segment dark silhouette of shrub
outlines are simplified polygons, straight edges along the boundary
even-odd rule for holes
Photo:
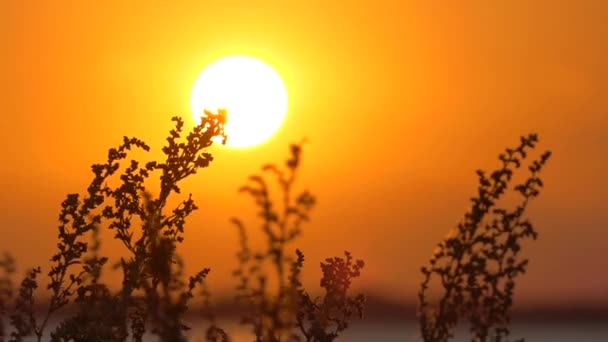
[[[77,305],[77,313],[64,321],[50,334],[53,341],[125,340],[131,333],[133,340],[141,341],[147,326],[164,341],[179,341],[185,339],[181,331],[189,328],[182,323],[182,317],[197,285],[201,284],[210,270],[205,269],[190,277],[187,283],[182,280],[182,261],[176,252],[177,244],[183,241],[185,219],[197,208],[190,196],[173,209],[165,208],[170,195],[180,193],[179,182],[209,165],[213,159],[205,150],[212,145],[212,137],[225,137],[223,130],[225,113],[212,114],[206,111],[200,123],[186,137],[182,138],[183,121],[177,117],[173,118],[175,124],[162,150],[165,155],[165,161],[151,161],[142,165],[136,160],[126,161],[130,150],[135,148],[145,151],[150,149],[142,140],[125,137],[120,147],[109,149],[107,162],[91,166],[94,176],[84,197],[71,193],[63,202],[59,220],[57,253],[51,258],[52,267],[48,273],[50,297],[47,310],[41,319],[35,316],[34,293],[38,285],[39,267],[31,270],[21,284],[16,302],[16,308],[10,317],[14,330],[11,335],[11,341],[19,341],[28,336],[34,335],[40,341],[51,317],[73,300]],[[104,224],[123,245],[126,252],[117,265],[123,275],[122,285],[117,293],[112,293],[106,285],[100,282],[101,271],[109,259],[97,256],[99,247],[98,228]],[[155,198],[147,189],[145,182],[148,178],[160,172],[160,193]],[[119,183],[114,187],[110,186],[112,180]],[[92,243],[85,241],[87,237],[92,238]]]
[[[325,263],[320,263],[323,275],[319,285],[326,291],[323,298],[312,298],[302,287],[299,277],[304,260],[304,255],[296,249],[297,259],[293,265],[290,280],[292,286],[296,291],[297,312],[296,317],[297,325],[307,342],[326,342],[333,341],[349,326],[349,322],[355,315],[362,319],[365,298],[362,294],[352,297],[347,294],[353,279],[358,277],[364,265],[362,259],[354,262],[350,253],[345,251],[345,259],[337,257],[330,259],[326,259]]]
[[[15,269],[13,260],[8,254],[0,262],[0,341],[7,335],[4,323],[9,302],[15,300],[15,306],[10,315],[10,322],[13,327],[9,340],[18,341],[33,336],[39,341],[45,336],[50,320],[61,311],[60,317],[66,317],[49,333],[52,341],[126,341],[130,336],[133,341],[142,341],[146,331],[156,335],[163,341],[185,341],[183,317],[197,287],[201,288],[200,296],[207,304],[209,294],[203,283],[210,270],[204,269],[184,281],[183,262],[176,249],[184,239],[184,228],[187,217],[197,208],[191,194],[173,209],[166,208],[169,196],[180,193],[179,182],[211,164],[213,157],[205,151],[212,144],[214,136],[226,138],[223,131],[225,114],[205,112],[201,123],[182,139],[183,121],[175,116],[175,128],[170,131],[166,145],[162,150],[166,159],[142,164],[134,159],[127,161],[131,149],[151,150],[142,140],[125,137],[120,147],[109,149],[107,162],[91,166],[94,176],[84,197],[71,193],[62,203],[59,219],[57,252],[52,256],[49,276],[49,302],[41,318],[37,312],[36,294],[42,271],[40,267],[30,270],[20,285],[16,298],[12,278]],[[291,194],[300,162],[301,145],[292,145],[285,172],[271,164],[262,169],[276,176],[283,194],[281,213],[277,212],[273,206],[265,180],[258,176],[250,177],[251,184],[240,189],[255,197],[263,222],[263,230],[267,239],[267,250],[252,254],[248,247],[244,228],[239,220],[234,220],[241,232],[240,270],[234,273],[240,276],[239,296],[252,305],[256,315],[244,320],[254,325],[257,341],[301,340],[297,333],[299,327],[307,341],[331,341],[347,327],[347,322],[355,312],[362,315],[363,297],[351,298],[346,296],[351,280],[359,275],[363,261],[354,262],[347,252],[346,259],[334,258],[321,264],[324,275],[320,285],[327,290],[323,300],[313,299],[302,289],[299,276],[304,256],[298,251],[297,261],[287,255],[286,246],[300,234],[302,225],[315,203],[314,197],[306,191],[293,198]],[[116,292],[100,279],[110,259],[99,255],[101,243],[99,236],[101,228],[110,229],[125,251],[113,268],[122,271],[122,284]],[[212,315],[206,309],[206,317],[211,323],[205,335],[206,341],[230,341],[228,334],[214,324]],[[147,181],[155,174],[159,174],[159,193],[156,197],[149,190]],[[279,289],[275,295],[268,290],[266,279],[275,275]],[[260,267],[265,259],[274,266],[274,274],[268,273]],[[72,303],[72,311],[61,310]],[[248,281],[254,277],[258,287]]]
[[[6,320],[8,310],[7,306],[13,299],[15,288],[14,290],[13,278],[15,271],[15,260],[9,253],[5,253],[0,261],[0,335],[0,339],[1,341],[6,334],[5,327],[6,327],[5,318]]]
[[[529,173],[525,181],[510,188],[515,173],[529,153],[536,146],[538,139],[536,134],[531,134],[526,137],[522,137],[520,145],[514,149],[508,149],[498,156],[503,165],[488,176],[484,171],[478,169],[479,184],[477,196],[471,199],[472,206],[454,232],[439,244],[428,266],[421,269],[424,277],[419,294],[419,322],[423,340],[429,342],[444,342],[453,337],[453,331],[461,318],[468,320],[471,325],[472,341],[506,341],[509,335],[510,310],[512,305],[516,277],[525,272],[529,260],[520,258],[521,244],[524,239],[537,239],[537,234],[532,225],[524,216],[530,200],[539,195],[540,189],[543,185],[539,173],[551,155],[548,150],[528,166]],[[438,279],[442,293],[436,306],[429,303],[428,294],[432,279]],[[514,209],[503,208],[497,204],[511,188],[519,197]]]
[[[150,332],[163,341],[186,341],[184,315],[192,298],[197,295],[207,304],[210,296],[203,282],[211,270],[205,268],[186,279],[183,270],[183,261],[176,249],[184,239],[186,218],[197,208],[191,194],[174,208],[168,208],[169,197],[180,193],[179,182],[210,165],[213,158],[206,150],[217,136],[226,139],[224,132],[225,113],[212,114],[206,111],[199,125],[182,138],[183,121],[176,117],[163,151],[165,160],[142,163],[134,159],[127,160],[132,149],[149,151],[149,146],[139,139],[125,137],[121,145],[109,150],[107,162],[91,166],[94,176],[85,195],[69,194],[62,203],[59,218],[57,252],[52,256],[48,279],[48,302],[42,315],[38,315],[36,297],[42,271],[39,266],[29,270],[17,289],[12,282],[16,264],[9,254],[0,259],[0,342],[8,335],[5,322],[8,316],[11,325],[10,342],[34,336],[39,342],[46,335],[51,317],[65,317],[50,333],[51,341],[124,341],[128,339],[142,341],[145,333]],[[526,270],[527,260],[520,258],[521,242],[529,238],[536,239],[537,233],[524,215],[530,200],[537,196],[543,184],[538,176],[551,154],[546,152],[528,166],[529,173],[524,181],[510,188],[515,172],[538,141],[535,133],[521,138],[521,144],[500,154],[501,167],[488,176],[480,169],[478,193],[472,200],[472,206],[452,235],[440,243],[428,266],[421,269],[424,277],[419,294],[419,319],[422,338],[426,341],[443,342],[450,339],[459,320],[469,320],[474,341],[506,341],[509,336],[510,311],[516,278]],[[316,342],[332,342],[346,329],[354,317],[362,318],[365,299],[362,295],[352,296],[349,292],[353,280],[359,276],[364,263],[345,251],[344,257],[329,258],[320,264],[323,275],[320,284],[325,294],[314,298],[302,287],[301,274],[305,255],[296,248],[294,259],[291,249],[316,202],[315,197],[307,190],[294,195],[294,186],[301,162],[302,144],[290,145],[291,154],[284,166],[266,165],[261,168],[265,175],[253,175],[240,191],[254,198],[266,243],[262,249],[251,249],[244,224],[236,218],[232,220],[240,234],[239,268],[233,272],[238,281],[237,299],[247,306],[241,323],[251,325],[257,342],[299,341]],[[125,251],[113,267],[122,273],[122,285],[114,292],[102,280],[103,271],[108,267],[109,259],[100,255],[100,229],[110,229]],[[228,334],[213,323],[213,317],[209,312],[206,316],[210,324],[205,337],[207,341],[230,341]],[[498,204],[511,189],[519,197],[514,209],[509,209]],[[441,294],[436,305],[431,304],[428,293],[434,279],[439,279]],[[277,182],[280,194],[278,205],[272,199],[268,174]],[[147,183],[154,174],[159,176],[158,196],[152,194]],[[73,311],[64,310],[70,303]]]
[[[249,177],[249,184],[241,187],[239,191],[250,195],[259,209],[258,214],[262,221],[262,230],[266,238],[265,249],[255,251],[250,248],[244,224],[237,218],[231,219],[239,231],[241,248],[238,254],[239,267],[233,274],[240,280],[237,289],[237,300],[247,305],[249,310],[242,318],[242,323],[251,325],[257,341],[272,342],[286,340],[301,341],[298,331],[302,333],[306,341],[331,341],[347,327],[347,323],[355,310],[362,316],[363,304],[363,295],[353,299],[345,297],[352,279],[358,276],[363,264],[359,259],[353,266],[352,258],[348,252],[346,261],[339,258],[327,259],[327,264],[320,264],[324,274],[320,285],[326,289],[326,295],[323,300],[313,299],[303,290],[299,277],[304,255],[297,249],[297,260],[293,259],[286,250],[288,245],[301,234],[301,225],[309,219],[309,214],[316,202],[314,196],[306,190],[294,197],[292,193],[298,170],[301,163],[302,145],[293,144],[290,149],[291,155],[286,161],[284,170],[272,164],[263,166],[262,170],[275,178],[281,192],[280,204],[276,206],[271,197],[270,186],[264,176],[254,175]],[[276,292],[271,289],[271,281],[276,281]],[[272,271],[268,273],[268,265]],[[329,331],[335,325],[335,330]]]

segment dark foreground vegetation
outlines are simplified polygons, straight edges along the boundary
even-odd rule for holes
[[[163,149],[164,160],[142,162],[129,157],[132,150],[150,151],[142,140],[126,137],[118,147],[109,149],[107,161],[92,166],[93,178],[84,195],[71,194],[62,202],[59,218],[57,251],[51,258],[50,270],[43,272],[39,266],[30,270],[18,286],[14,281],[15,262],[9,254],[0,260],[0,340],[20,341],[33,337],[39,341],[48,336],[54,341],[142,341],[145,334],[153,334],[163,341],[184,341],[187,328],[183,319],[193,298],[209,303],[209,294],[204,283],[211,270],[205,268],[190,276],[183,274],[183,262],[177,248],[184,239],[186,218],[197,208],[192,195],[182,196],[180,182],[210,165],[214,158],[207,151],[217,137],[227,140],[223,130],[225,113],[214,114],[206,112],[200,125],[187,134],[183,133],[183,121],[177,117]],[[515,174],[536,144],[538,139],[534,134],[521,138],[521,144],[500,154],[501,166],[490,174],[478,170],[479,186],[471,207],[453,233],[439,244],[428,266],[422,268],[423,280],[419,294],[420,338],[425,341],[449,341],[457,324],[468,320],[473,341],[506,341],[509,334],[509,320],[516,277],[525,272],[527,260],[520,258],[523,239],[536,238],[537,233],[524,215],[529,201],[538,195],[542,182],[538,175],[551,154],[547,151],[528,165],[528,175],[515,185]],[[346,252],[342,256],[330,258],[321,263],[323,296],[315,297],[301,285],[301,271],[305,261],[304,254],[294,244],[315,205],[315,197],[307,191],[297,192],[295,185],[302,155],[302,144],[290,146],[290,154],[284,165],[265,165],[261,175],[252,175],[240,191],[254,199],[265,240],[264,248],[254,250],[248,243],[248,230],[239,218],[232,219],[240,234],[239,267],[235,272],[237,301],[243,305],[242,323],[250,326],[256,341],[333,341],[357,318],[363,318],[364,296],[350,294],[351,284],[361,273],[365,263]],[[121,258],[111,261],[100,253],[100,229],[109,229],[122,246]],[[206,341],[230,341],[229,334],[214,323],[213,315],[207,314],[207,323]],[[102,273],[109,269],[122,275],[121,285],[115,290],[102,281]],[[501,199],[512,191],[521,199],[510,209]],[[48,299],[43,314],[38,311],[40,298]],[[436,298],[429,295],[430,287],[438,287],[440,295]],[[169,207],[170,198],[181,196],[178,206]],[[271,193],[272,184],[278,185],[279,195]],[[60,324],[51,326],[50,320],[63,318]],[[48,284],[45,290],[38,289],[41,284]],[[155,195],[149,188],[159,189]]]

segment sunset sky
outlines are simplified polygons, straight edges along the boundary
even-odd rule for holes
[[[284,161],[289,143],[308,138],[299,186],[316,194],[319,202],[297,245],[306,255],[305,284],[318,285],[319,261],[347,250],[367,261],[359,287],[403,301],[413,301],[421,276],[418,269],[427,262],[435,246],[462,217],[476,188],[475,169],[498,167],[496,157],[503,148],[517,144],[520,135],[536,131],[542,140],[538,150],[549,149],[555,153],[543,175],[546,187],[529,212],[541,239],[525,246],[531,265],[519,284],[516,301],[523,304],[608,303],[608,1],[521,1],[371,1],[367,2],[293,1],[192,1],[169,5],[160,1],[0,1],[0,141],[3,151],[0,166],[0,250],[14,253],[22,270],[35,264],[45,266],[54,249],[59,205],[67,193],[83,192],[91,178],[90,165],[105,160],[107,149],[120,143],[124,135],[140,137],[159,152],[171,127],[170,117],[181,114],[192,127],[189,98],[193,82],[204,67],[216,59],[231,55],[247,55],[267,62],[283,77],[289,98],[287,116],[278,132],[263,144],[247,149],[213,148],[214,163],[183,185],[202,208],[191,216],[183,249],[189,271],[211,266],[211,290],[220,294],[232,288],[238,237],[229,220],[233,215],[244,218],[254,236],[260,234],[252,218],[251,200],[235,191],[264,163]]]

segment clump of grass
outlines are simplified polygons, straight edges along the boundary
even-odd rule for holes
[[[309,214],[316,202],[315,197],[307,190],[293,196],[293,189],[301,162],[302,144],[293,144],[290,148],[291,156],[287,159],[283,168],[271,164],[261,167],[264,173],[273,177],[279,185],[281,195],[278,206],[273,201],[269,183],[264,176],[256,175],[250,176],[248,184],[240,188],[240,192],[247,193],[253,198],[258,209],[258,215],[262,221],[261,229],[266,239],[265,248],[256,251],[250,248],[244,223],[235,217],[232,221],[238,229],[240,237],[240,250],[238,254],[239,267],[233,274],[240,280],[237,289],[237,300],[247,305],[249,310],[242,318],[242,323],[251,325],[257,341],[299,341],[303,339],[307,341],[331,341],[347,327],[347,322],[356,308],[362,316],[363,304],[363,295],[354,300],[346,297],[351,279],[357,277],[363,265],[363,261],[358,261],[353,265],[351,256],[347,253],[346,261],[340,258],[328,259],[326,264],[320,264],[324,275],[320,285],[326,289],[326,295],[323,300],[313,299],[303,290],[299,277],[304,255],[297,249],[297,260],[293,259],[287,248],[302,232],[302,224],[309,220]],[[274,292],[271,287],[273,280],[277,284]],[[336,324],[335,330],[329,331]],[[269,264],[271,272],[266,268]]]
[[[471,199],[472,206],[452,235],[439,244],[428,266],[421,269],[424,278],[419,295],[419,322],[423,340],[429,342],[444,342],[453,337],[453,331],[461,318],[469,321],[473,341],[506,341],[509,336],[510,309],[512,305],[516,278],[525,272],[529,260],[520,258],[522,240],[537,238],[537,233],[529,220],[524,217],[530,201],[538,196],[543,185],[539,174],[551,155],[549,151],[543,153],[528,166],[528,174],[524,181],[511,187],[514,175],[538,141],[536,133],[521,138],[519,146],[507,149],[499,156],[502,166],[489,174],[481,170],[477,171],[479,182],[477,196]],[[437,305],[429,303],[428,293],[433,279],[439,279],[441,294]],[[511,190],[519,197],[514,208],[504,208],[497,203]]]

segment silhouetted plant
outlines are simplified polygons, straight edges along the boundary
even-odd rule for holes
[[[14,299],[15,305],[9,317],[12,327],[10,341],[22,341],[24,337],[35,336],[40,342],[52,316],[72,302],[76,312],[60,323],[50,334],[52,341],[126,340],[130,336],[135,341],[141,341],[148,330],[164,341],[185,341],[183,317],[196,288],[201,288],[201,298],[208,303],[208,294],[203,282],[211,270],[204,269],[185,280],[182,261],[176,248],[184,239],[185,220],[197,207],[190,195],[173,209],[167,209],[169,196],[180,193],[179,182],[211,164],[213,158],[206,150],[217,136],[224,137],[224,112],[217,115],[206,112],[201,124],[182,139],[183,121],[177,117],[163,150],[165,158],[162,162],[152,161],[143,164],[133,159],[125,163],[131,149],[150,150],[142,140],[125,137],[121,146],[109,150],[107,162],[91,166],[94,176],[85,195],[71,194],[63,201],[59,218],[57,253],[53,255],[48,276],[49,302],[42,317],[37,317],[35,296],[41,271],[39,266],[28,271],[16,294],[11,277],[15,271],[14,260],[7,254],[0,262],[0,339],[7,336],[4,321],[9,310],[8,303]],[[521,242],[529,238],[536,239],[537,233],[524,215],[530,200],[538,195],[543,184],[539,176],[551,153],[545,152],[528,166],[529,173],[522,183],[510,187],[516,171],[537,143],[537,135],[522,136],[520,146],[500,154],[501,167],[488,175],[479,169],[478,195],[472,199],[472,206],[452,235],[439,244],[429,266],[421,268],[424,277],[419,294],[420,305],[419,316],[422,339],[443,342],[453,337],[453,330],[461,319],[469,320],[474,341],[506,341],[509,336],[510,316],[516,277],[525,272],[528,261],[520,258]],[[293,190],[301,160],[302,145],[291,145],[291,154],[283,168],[268,164],[261,169],[276,179],[281,195],[278,207],[273,201],[269,183],[264,176],[254,175],[240,190],[255,199],[266,244],[261,250],[250,249],[245,228],[240,220],[232,219],[240,234],[239,268],[233,274],[239,279],[237,298],[248,305],[249,312],[243,316],[242,323],[251,325],[257,341],[284,341],[333,342],[348,326],[351,319],[363,316],[364,297],[349,295],[350,283],[359,276],[364,263],[345,251],[345,257],[330,258],[321,263],[323,296],[313,298],[302,286],[300,278],[304,260],[304,254],[297,249],[295,261],[290,255],[289,247],[299,235],[316,201],[311,193],[304,191],[294,196]],[[111,230],[126,252],[115,266],[123,272],[122,286],[115,294],[100,279],[109,259],[99,255],[100,245],[99,232],[102,227]],[[229,341],[229,336],[213,323],[206,332],[206,341]],[[442,291],[436,306],[429,303],[428,292],[433,279],[438,279]],[[144,184],[154,173],[160,173],[159,195],[154,196]],[[514,209],[505,208],[498,203],[512,189],[519,197]]]
[[[234,217],[232,221],[239,230],[241,248],[238,254],[239,267],[233,274],[240,280],[237,289],[237,299],[249,306],[249,313],[242,316],[242,323],[251,325],[257,341],[272,342],[284,340],[301,341],[298,329],[302,332],[306,341],[331,341],[340,332],[345,329],[354,309],[358,304],[358,312],[362,312],[363,296],[355,300],[345,297],[352,278],[357,276],[364,262],[358,261],[354,266],[348,252],[346,261],[339,258],[327,259],[327,264],[321,264],[324,274],[321,284],[327,291],[324,300],[311,299],[301,286],[299,276],[303,261],[303,254],[297,250],[298,259],[294,261],[287,251],[287,245],[300,235],[302,223],[309,220],[309,213],[315,204],[315,197],[306,190],[295,196],[291,195],[301,161],[302,146],[294,144],[290,148],[291,155],[283,170],[275,165],[264,165],[262,171],[271,174],[277,181],[281,194],[280,205],[276,207],[271,197],[269,182],[262,176],[254,175],[249,177],[249,184],[240,188],[240,192],[248,193],[254,200],[259,209],[258,214],[262,221],[262,230],[266,238],[265,249],[253,251],[249,246],[246,230],[242,222]],[[272,291],[270,281],[276,281],[276,291]],[[264,267],[270,265],[271,273]]]
[[[290,281],[296,292],[297,311],[296,316],[297,325],[307,342],[326,342],[333,341],[349,326],[349,322],[355,315],[362,319],[365,298],[362,294],[352,297],[347,294],[353,279],[358,277],[365,263],[361,259],[354,262],[350,253],[345,251],[345,259],[337,257],[328,259],[320,265],[323,274],[320,285],[326,291],[323,298],[313,298],[303,289],[299,278],[304,260],[304,255],[296,249],[297,259],[293,264]]]
[[[213,114],[206,111],[201,123],[182,140],[183,121],[174,117],[176,127],[171,130],[163,151],[165,158],[163,162],[152,161],[142,164],[134,159],[127,161],[131,149],[150,151],[149,146],[139,139],[124,137],[122,145],[109,150],[107,162],[91,166],[94,176],[85,195],[71,194],[62,202],[58,230],[58,251],[52,256],[49,276],[49,301],[43,316],[38,318],[35,296],[41,272],[40,266],[31,270],[21,283],[10,318],[12,327],[11,341],[20,341],[29,336],[41,340],[52,317],[70,303],[75,311],[62,313],[63,320],[49,333],[52,341],[127,340],[142,341],[147,330],[165,341],[185,341],[183,317],[197,287],[201,288],[200,296],[207,307],[209,294],[203,282],[210,270],[205,268],[184,282],[183,264],[176,247],[183,239],[185,220],[197,208],[191,195],[170,211],[166,207],[170,195],[180,193],[179,182],[211,164],[212,156],[205,151],[217,135],[226,139],[223,130],[225,113]],[[249,249],[244,227],[238,220],[233,219],[241,233],[240,269],[234,273],[241,279],[238,296],[251,305],[253,315],[244,318],[244,322],[252,324],[258,341],[302,340],[301,332],[306,341],[332,341],[348,326],[348,322],[354,314],[362,315],[364,297],[351,298],[347,294],[352,279],[358,277],[363,264],[360,260],[354,262],[348,251],[345,258],[327,259],[321,266],[323,273],[321,284],[326,293],[324,297],[312,299],[302,287],[299,278],[304,256],[298,251],[297,261],[288,255],[287,245],[300,235],[302,226],[316,201],[307,190],[294,197],[292,191],[301,157],[301,145],[291,145],[291,155],[284,170],[274,165],[265,165],[262,170],[275,176],[282,194],[280,209],[273,206],[268,185],[262,176],[251,176],[250,184],[240,189],[253,196],[260,210],[267,245],[265,249],[254,253]],[[100,279],[109,259],[100,255],[101,242],[99,236],[101,228],[111,230],[126,252],[114,266],[122,271],[122,285],[115,293]],[[7,255],[0,263],[0,320],[2,341],[6,334],[4,328],[7,304],[14,297],[11,276],[14,272],[14,261]],[[206,309],[205,315],[212,324],[205,333],[207,341],[230,341],[229,336],[213,323],[213,317]],[[159,195],[155,196],[147,188],[147,180],[155,173],[160,173]],[[267,281],[270,276],[276,280],[277,290],[271,292]],[[270,275],[262,268],[265,261],[269,262],[273,270]]]
[[[293,144],[291,148],[291,156],[286,162],[284,171],[275,165],[264,165],[262,170],[276,177],[282,195],[280,208],[276,208],[271,198],[269,185],[264,177],[257,175],[250,176],[248,185],[241,187],[239,191],[247,193],[253,197],[259,209],[258,215],[262,220],[262,230],[266,238],[265,250],[254,252],[248,247],[245,229],[241,221],[234,217],[233,222],[238,228],[241,238],[241,250],[238,255],[239,267],[234,273],[240,281],[237,298],[250,306],[251,312],[243,317],[242,322],[253,326],[257,341],[279,341],[289,335],[295,324],[295,306],[294,299],[287,280],[288,275],[285,271],[293,262],[292,258],[287,254],[286,245],[294,240],[301,232],[301,224],[308,219],[308,215],[315,203],[314,197],[306,190],[294,198],[292,192],[301,158],[301,145]],[[278,284],[275,294],[269,288],[269,276],[263,268],[268,261],[273,269],[272,279]]]
[[[38,287],[36,279],[39,273],[41,273],[41,269],[38,267],[29,271],[23,281],[21,282],[16,300],[14,313],[10,316],[11,324],[14,328],[14,330],[11,334],[11,341],[21,341],[24,336],[28,336],[34,333],[38,336],[42,335],[41,329],[36,326],[34,292]]]
[[[125,340],[129,335],[129,325],[134,340],[141,341],[148,324],[163,341],[185,340],[182,331],[188,328],[181,321],[196,286],[202,283],[209,270],[205,269],[190,277],[187,283],[183,281],[181,260],[176,252],[176,245],[183,241],[184,226],[187,216],[197,208],[190,196],[169,212],[165,204],[172,193],[180,193],[179,182],[208,166],[213,159],[205,150],[212,145],[212,137],[224,137],[225,113],[212,114],[206,111],[200,123],[182,140],[183,121],[179,118],[172,118],[176,125],[171,131],[164,148],[165,160],[161,162],[152,161],[141,166],[137,160],[130,160],[125,167],[121,165],[132,148],[149,151],[149,147],[141,140],[125,137],[121,146],[109,150],[107,163],[92,165],[94,177],[83,199],[77,194],[70,194],[63,203],[59,218],[58,251],[51,259],[52,267],[48,274],[50,295],[48,309],[40,321],[35,314],[34,291],[38,286],[37,275],[41,272],[39,267],[28,273],[20,286],[15,312],[10,316],[13,327],[12,340],[17,341],[34,334],[40,342],[51,316],[72,301],[78,305],[77,313],[60,324],[50,335],[54,341],[81,340]],[[118,265],[123,275],[122,288],[113,295],[108,287],[100,282],[101,271],[109,259],[98,256],[99,243],[98,228],[102,224],[108,227],[125,248],[127,256],[122,256]],[[154,198],[144,183],[155,171],[160,173],[160,193]],[[118,178],[120,184],[115,187],[109,185],[113,176]],[[88,235],[94,239],[91,245],[85,240]],[[211,327],[216,336],[220,329]]]
[[[6,336],[6,330],[5,321],[8,312],[7,309],[8,304],[13,301],[14,291],[13,276],[15,272],[15,260],[9,253],[5,253],[0,261],[0,332],[0,341],[3,341]]]
[[[528,260],[520,258],[521,242],[527,238],[537,239],[537,234],[532,225],[524,216],[530,200],[538,195],[543,184],[538,175],[552,153],[547,151],[531,163],[528,168],[529,174],[525,180],[511,189],[520,196],[514,209],[501,208],[497,202],[508,192],[515,172],[538,142],[537,134],[531,134],[526,137],[522,137],[520,145],[514,149],[508,149],[498,156],[503,165],[488,176],[484,171],[478,169],[479,184],[477,196],[471,199],[473,205],[452,235],[440,243],[430,261],[430,266],[421,268],[424,277],[419,294],[419,320],[422,338],[428,342],[443,342],[453,337],[453,331],[461,318],[468,320],[471,325],[472,341],[506,341],[509,335],[510,310],[512,305],[516,277],[525,272]],[[438,278],[442,292],[437,305],[431,305],[427,299],[431,281]]]

